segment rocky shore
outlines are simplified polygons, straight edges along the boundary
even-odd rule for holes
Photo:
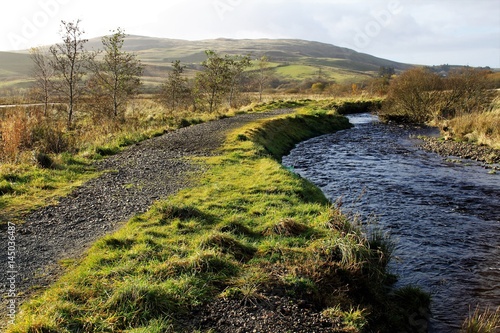
[[[490,147],[477,145],[472,143],[460,142],[450,140],[446,140],[430,137],[425,137],[419,147],[425,150],[434,152],[446,157],[455,157],[463,159],[468,159],[481,162],[488,164],[496,164],[500,163],[500,150],[494,149]]]

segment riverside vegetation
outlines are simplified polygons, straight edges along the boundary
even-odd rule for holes
[[[412,286],[389,294],[387,287],[394,278],[384,270],[390,255],[391,243],[379,233],[367,235],[356,218],[343,215],[338,207],[332,207],[317,189],[278,165],[279,158],[295,142],[322,131],[331,122],[343,122],[325,110],[336,109],[339,113],[367,110],[367,106],[381,107],[382,99],[365,101],[375,91],[389,94],[382,113],[405,119],[408,115],[394,97],[402,82],[420,83],[412,71],[394,76],[393,70],[368,84],[348,84],[341,86],[313,78],[286,92],[294,93],[283,98],[271,94],[271,103],[253,104],[242,109],[248,111],[307,106],[309,114],[251,125],[230,135],[221,155],[197,161],[208,168],[199,185],[155,206],[147,213],[130,220],[123,230],[96,243],[81,262],[70,268],[67,275],[48,291],[25,305],[12,332],[128,331],[133,332],[175,331],[197,308],[217,299],[237,300],[245,304],[262,305],[273,297],[290,297],[298,303],[309,302],[335,330],[350,332],[369,330],[391,331],[397,329],[411,330],[408,319],[421,324],[430,299]],[[19,223],[26,212],[53,202],[87,180],[99,175],[92,164],[94,160],[118,153],[130,145],[180,127],[236,114],[251,98],[240,88],[252,68],[244,70],[249,58],[220,56],[214,52],[207,52],[208,59],[202,65],[206,90],[194,89],[195,95],[185,93],[195,85],[183,77],[183,68],[179,62],[157,96],[137,95],[137,89],[119,91],[122,103],[111,97],[116,91],[106,91],[109,68],[98,62],[90,64],[91,71],[79,73],[78,89],[84,87],[76,98],[72,118],[63,106],[61,78],[47,70],[44,54],[34,50],[41,76],[37,77],[36,101],[43,101],[44,107],[1,109],[0,134],[0,225],[17,218]],[[437,104],[425,104],[423,121],[433,121],[450,137],[498,147],[498,102],[484,84],[485,73],[467,70],[454,76],[457,89],[434,76],[417,90],[413,103],[441,98]],[[135,74],[129,76],[133,87],[140,86],[140,63],[121,49],[124,33],[120,31],[103,41],[125,63],[131,59]],[[272,78],[269,74],[273,69],[265,57],[252,65],[258,80],[258,100],[266,99],[262,95]],[[354,101],[282,101],[297,98],[297,91],[322,99],[332,94],[354,96]],[[479,332],[484,318],[498,322],[498,309],[494,315],[484,315],[477,311],[464,326],[466,331]],[[210,65],[221,64],[227,75],[211,96],[210,88]],[[467,95],[466,82],[482,82],[475,94]],[[64,25],[78,35],[78,23]],[[55,77],[55,86],[46,85]],[[428,105],[447,106],[437,109]],[[14,101],[28,102],[23,98]]]
[[[57,154],[49,154],[48,157],[50,162],[49,167],[42,167],[38,161],[34,164],[31,162],[34,157],[33,153],[29,151],[20,151],[18,155],[18,163],[14,164],[2,164],[3,189],[0,198],[1,201],[3,218],[18,216],[20,211],[26,211],[32,209],[37,206],[45,205],[60,196],[71,191],[70,190],[87,179],[98,176],[92,166],[92,159],[99,159],[108,155],[117,153],[129,145],[152,136],[160,135],[166,131],[179,127],[186,126],[211,119],[227,116],[220,113],[211,115],[186,113],[179,112],[175,113],[170,113],[162,111],[160,106],[155,102],[142,99],[138,99],[133,101],[129,108],[130,115],[135,115],[136,117],[122,125],[120,126],[118,131],[111,131],[111,134],[107,134],[100,133],[87,142],[83,141],[79,143],[81,147],[75,155],[70,151]],[[329,317],[334,318],[331,323],[334,324],[337,330],[353,331],[362,330],[361,327],[373,327],[374,323],[385,323],[389,326],[394,325],[399,325],[408,316],[408,313],[404,314],[389,315],[393,319],[382,318],[376,309],[393,309],[394,303],[391,302],[404,299],[412,299],[421,300],[422,304],[412,306],[416,311],[409,315],[414,317],[416,315],[425,317],[421,311],[427,307],[421,305],[429,301],[425,296],[414,298],[416,297],[410,295],[415,292],[420,295],[418,291],[411,288],[402,291],[398,294],[391,295],[385,300],[390,299],[389,303],[382,301],[387,295],[383,294],[386,292],[383,288],[369,297],[375,297],[375,303],[378,306],[373,306],[372,299],[363,304],[359,304],[362,292],[356,287],[353,291],[346,290],[339,295],[342,296],[332,301],[321,300],[326,296],[319,297],[322,289],[321,281],[313,279],[314,276],[302,275],[301,270],[310,269],[300,265],[297,267],[293,266],[295,271],[289,274],[296,274],[297,283],[300,287],[305,289],[299,292],[300,295],[305,297],[317,304],[334,304],[329,302],[338,302],[336,306],[327,308],[323,308],[323,317],[327,318]],[[17,326],[13,327],[14,331],[21,332],[28,327],[32,332],[43,331],[76,331],[70,327],[79,327],[80,331],[88,331],[99,330],[99,327],[107,327],[107,331],[114,327],[119,327],[123,324],[113,324],[113,322],[124,320],[128,323],[131,323],[125,319],[120,314],[122,310],[117,309],[114,313],[109,309],[110,305],[105,300],[106,295],[101,295],[91,301],[92,304],[85,304],[81,303],[77,306],[73,304],[67,303],[61,293],[62,287],[66,282],[60,282],[57,286],[52,289],[48,294],[31,303],[27,308],[28,314],[24,315],[22,321]],[[270,275],[272,282],[265,279],[263,284],[258,279],[256,283],[250,283],[252,276],[243,277],[238,274],[234,273],[234,275],[224,281],[228,282],[222,285],[225,289],[216,289],[221,286],[218,276],[213,282],[216,288],[212,284],[208,284],[210,291],[202,297],[198,298],[190,299],[184,303],[185,299],[180,301],[183,305],[182,309],[189,312],[195,306],[201,304],[218,295],[235,297],[243,301],[243,303],[261,301],[269,297],[269,290],[280,290],[276,286],[276,276]],[[313,101],[309,100],[295,101],[277,101],[249,106],[245,108],[248,111],[252,111],[256,112],[283,107],[304,107],[310,112],[317,112],[321,118],[326,113],[325,109],[334,109],[341,113],[346,113],[356,111],[366,111],[371,105],[375,108],[381,107],[382,99],[372,101],[360,100],[343,101],[337,100],[331,100]],[[150,312],[155,310],[150,309],[151,302],[157,302],[154,298],[147,300],[150,296],[148,291],[138,292],[140,293],[130,296],[136,300],[131,300],[132,304],[138,304],[138,309],[145,309],[145,315],[148,319],[146,325],[144,320],[133,319],[132,321],[138,325],[127,324],[132,332],[131,326],[142,326],[147,327],[142,331],[164,331],[168,329],[175,330],[176,318],[173,314],[169,313],[165,314],[165,310],[160,310],[161,314],[157,314],[152,317],[148,317]],[[275,157],[279,157],[286,149],[279,148],[281,144],[274,145],[270,144],[270,138],[265,138],[271,133],[268,131],[254,130],[254,132],[262,132],[261,136],[241,131],[233,136],[232,144],[243,145],[254,144],[252,140],[259,142],[265,146],[268,152],[273,152]],[[101,257],[97,260],[95,256],[99,252],[110,252],[106,246],[96,245],[89,255],[88,261],[84,262],[81,267],[76,269],[76,271],[68,274],[70,277],[66,277],[61,281],[67,281],[80,276],[78,279],[82,278],[82,272],[91,267],[94,269],[101,263],[105,263],[115,260]],[[104,280],[112,278],[115,274],[110,272],[115,270],[122,271],[127,264],[125,259],[119,261],[117,256],[121,256],[120,251],[131,250],[134,246],[125,246],[123,249],[120,245],[109,254],[117,261],[110,267],[104,265],[96,273],[100,278],[98,284],[102,283],[108,285]],[[333,270],[340,272],[342,283],[349,283],[349,274],[354,273],[354,278],[357,279],[357,274],[365,274],[362,272],[367,272],[365,258],[358,256],[362,255],[356,252],[350,252],[353,257],[359,257],[360,262],[354,263],[350,262],[355,266],[359,266],[357,271],[346,270],[350,273],[345,275],[345,270],[342,263],[345,259],[341,259],[344,254],[337,256],[338,261],[335,264],[329,263],[327,265],[340,265]],[[464,327],[464,331],[475,332],[481,332],[481,329],[473,330],[478,327],[488,327],[486,322],[498,321],[498,309],[493,315],[489,315],[476,311],[464,325],[468,325],[473,328],[468,330]],[[185,260],[185,264],[193,269],[190,271],[181,270],[182,276],[177,276],[186,283],[183,288],[190,289],[186,275],[195,274],[200,268],[195,265],[195,254],[200,253],[193,247],[192,251],[184,252],[184,255],[178,258]],[[313,219],[313,225],[317,226],[329,219],[327,215],[342,216],[337,209],[325,205],[324,198],[318,201],[323,208],[318,210],[318,216]],[[304,221],[304,217],[298,216],[300,218],[287,216],[280,219],[278,214],[278,221],[267,214],[263,221],[267,219],[268,229],[271,224],[270,220],[273,220],[275,224],[283,224],[285,227],[278,226],[277,229],[284,228],[286,229],[286,225],[291,225],[293,229],[296,222],[301,225],[307,225]],[[370,249],[370,243],[369,239],[363,238],[365,235],[362,230],[355,226],[350,232],[340,231],[340,235],[351,237],[352,245],[357,241],[362,240],[355,246],[368,245],[364,250]],[[143,275],[131,275],[125,270],[121,277],[128,276],[133,280],[127,282],[123,281],[111,288],[125,287],[132,288],[133,283],[142,281],[143,285],[152,278],[150,273]],[[243,244],[250,244],[255,253],[261,253],[257,250],[261,247],[260,238],[269,237],[258,232],[251,234],[260,239],[256,243],[253,238],[246,235],[236,237],[239,242],[243,236]],[[305,256],[312,255],[314,259],[309,258],[308,264],[312,264],[311,260],[316,260],[319,254],[311,253],[307,255],[305,253],[315,247],[310,245],[311,241],[310,236],[306,236],[307,241],[303,241],[303,249],[300,251],[292,246],[290,253],[297,251],[301,253]],[[103,313],[96,310],[105,305],[108,306],[107,310],[102,310],[110,316],[102,322],[95,324],[85,322],[86,315],[92,318],[102,317]],[[139,244],[146,241],[147,230],[143,230],[138,234],[134,234],[137,239],[133,241],[127,240],[131,244]],[[279,286],[288,293],[296,294],[293,282],[291,287],[287,285],[288,278],[284,280],[280,280],[283,284]],[[57,303],[60,308],[51,310],[47,315],[42,315],[54,300],[61,297]],[[297,180],[294,176],[280,169],[279,173],[281,176],[288,175],[281,181],[286,183],[286,180]],[[225,275],[228,272],[211,272],[209,267],[209,272],[203,272],[204,277],[211,279],[215,277],[211,273],[216,275],[221,274]],[[90,295],[94,295],[96,286],[92,285],[83,292],[83,298]],[[188,242],[183,248],[196,244],[201,241],[201,232],[197,237]],[[218,162],[223,161],[220,172],[224,173],[229,172],[224,167],[229,160],[221,157],[221,160],[212,160]],[[283,242],[275,242],[275,252],[281,253]],[[241,273],[246,270],[248,262],[252,262],[253,256],[251,260],[242,264],[237,271]],[[254,180],[261,176],[261,174],[255,174],[255,169],[247,174]],[[226,229],[222,230],[222,222],[217,223],[218,228],[211,229],[209,230],[215,232],[222,231],[224,233]],[[302,138],[300,136],[289,140],[285,146],[289,148],[292,143]],[[182,199],[176,199],[180,206],[184,208],[184,203],[188,202],[184,196]],[[235,173],[227,173],[228,176],[232,175],[239,179],[243,178],[243,174]],[[287,266],[291,260],[293,265],[297,265],[298,259],[294,257],[291,259],[287,259]],[[184,225],[186,218],[180,216],[178,221],[178,225]],[[156,256],[153,263],[149,262],[145,265],[149,267],[156,263],[160,264]],[[261,146],[256,154],[255,152],[248,156],[259,155],[264,151]],[[192,221],[188,218],[188,225],[196,226],[196,221]],[[82,307],[86,308],[91,305],[90,313],[83,311]],[[116,128],[115,121],[110,121],[110,128]],[[241,202],[245,203],[247,199],[240,197],[236,202]],[[81,284],[73,284],[73,288],[80,290]],[[242,157],[249,153],[247,149],[241,151]],[[145,216],[157,216],[153,218],[158,218],[158,212],[154,215],[150,212]],[[164,244],[157,249],[163,249],[166,244],[163,239],[160,243]],[[206,205],[216,207],[221,203],[213,203]],[[317,274],[316,279],[325,277],[319,273],[313,273]],[[90,280],[96,278],[96,275],[86,276]],[[237,209],[233,206],[229,205],[233,208],[226,208],[233,212]],[[410,293],[407,297],[401,296],[401,293]],[[140,251],[135,247],[133,251],[139,251],[137,255],[140,258]],[[267,180],[266,184],[270,184],[270,181],[275,180],[275,178]],[[66,321],[73,323],[69,326],[65,326]],[[264,276],[271,273],[262,270]],[[378,285],[377,289],[388,281],[383,281],[383,283]],[[382,308],[377,302],[385,303]],[[241,150],[234,148],[234,154]],[[276,188],[277,192],[281,191],[281,186]],[[40,308],[41,312],[36,309],[43,304],[46,304]],[[29,124],[29,122],[19,122],[19,124]],[[267,259],[263,255],[261,263]],[[321,193],[316,193],[315,196],[321,197]],[[277,201],[273,201],[276,206],[280,205]],[[100,289],[109,292],[113,289]],[[320,231],[325,232],[324,228],[319,227]],[[149,249],[147,253],[151,253],[155,250]],[[198,288],[192,292],[201,292]],[[141,308],[139,304],[144,304],[145,308]],[[95,315],[91,315],[92,311],[97,311]],[[134,316],[141,316],[138,311]],[[288,133],[295,133],[291,129]],[[204,259],[200,259],[200,266]],[[368,280],[364,280],[365,287]],[[75,309],[67,312],[65,312],[71,308]],[[194,208],[190,205],[188,210]],[[158,255],[162,257],[161,250]],[[132,311],[134,305],[128,310]],[[394,320],[398,322],[399,324],[394,324]],[[128,293],[133,293],[131,288]],[[178,218],[174,215],[174,221]],[[345,253],[349,256],[349,250]],[[153,239],[154,243],[159,240]],[[368,272],[369,276],[374,273]],[[81,324],[75,324],[74,321],[78,322]],[[265,159],[270,163],[269,158]],[[337,251],[344,251],[337,248]],[[87,138],[92,138],[92,136],[87,136]],[[273,202],[269,206],[273,207]],[[133,225],[133,221],[128,223]],[[314,230],[309,227],[309,231]],[[231,247],[234,245],[224,245]],[[81,273],[76,273],[79,269]],[[197,276],[196,281],[200,281]],[[182,323],[182,318],[178,320]],[[58,324],[53,323],[58,320]],[[256,163],[251,165],[255,167]],[[159,208],[155,207],[153,211]],[[341,219],[347,219],[345,216]],[[286,271],[286,265],[283,269]],[[206,187],[203,191],[207,191]],[[323,214],[319,212],[323,210]],[[356,279],[356,283],[360,282]],[[310,298],[313,296],[318,298]],[[320,303],[316,303],[319,299]],[[302,186],[305,183],[301,182]],[[69,305],[69,308],[64,307]],[[181,234],[184,232],[177,232]],[[196,266],[189,266],[191,264]],[[366,326],[368,322],[370,325]],[[138,122],[134,122],[134,119]],[[207,198],[202,200],[208,200]],[[327,237],[333,237],[332,235]],[[133,265],[131,261],[130,265]],[[193,303],[190,303],[192,299]]]
[[[425,68],[416,68],[407,71],[394,78],[389,87],[388,94],[380,114],[382,119],[388,121],[400,121],[418,123],[424,123],[439,127],[442,131],[444,139],[490,146],[495,149],[500,149],[500,96],[497,90],[493,89],[487,71],[471,68],[458,69],[443,77]]]
[[[44,293],[23,305],[16,322],[7,332],[87,332],[110,331],[145,332],[169,332],[196,331],[200,327],[186,327],[193,312],[218,299],[236,299],[243,306],[259,306],[272,296],[286,297],[291,302],[313,304],[313,309],[326,319],[332,331],[346,332],[411,330],[416,317],[424,316],[430,299],[416,288],[408,287],[390,292],[389,286],[395,279],[385,270],[391,255],[391,242],[380,232],[366,234],[362,221],[343,214],[339,207],[332,206],[316,187],[282,167],[278,161],[296,142],[318,134],[349,127],[346,119],[326,111],[317,110],[252,123],[229,134],[225,144],[216,155],[195,160],[208,168],[195,186],[156,204],[146,213],[131,219],[121,230],[98,241],[81,261],[69,268],[67,274]]]

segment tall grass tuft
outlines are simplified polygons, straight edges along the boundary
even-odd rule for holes
[[[104,306],[110,313],[114,313],[119,320],[115,328],[122,329],[132,326],[140,326],[148,323],[149,321],[181,310],[179,303],[174,296],[170,294],[166,288],[160,285],[156,285],[143,281],[133,280],[124,284],[116,289]]]
[[[32,142],[30,130],[31,122],[24,109],[16,109],[11,111],[0,123],[0,162],[16,162],[21,151],[31,146],[31,142]]]
[[[482,113],[469,114],[457,117],[452,119],[446,123],[448,130],[447,134],[458,140],[462,140],[490,146],[497,149],[500,149],[500,106],[494,110]]]
[[[485,310],[481,310],[478,306],[462,324],[461,333],[496,333],[500,331],[500,307],[497,307],[495,311],[487,307]]]

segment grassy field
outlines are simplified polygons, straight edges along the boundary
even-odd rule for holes
[[[7,332],[183,332],[177,323],[184,318],[189,318],[191,309],[221,297],[227,297],[258,302],[264,293],[281,290],[298,301],[302,299],[317,303],[339,332],[360,332],[366,328],[385,331],[407,329],[409,315],[428,305],[429,299],[417,290],[408,287],[388,296],[386,286],[393,279],[385,270],[391,251],[391,243],[379,232],[367,237],[362,227],[362,221],[347,217],[329,203],[318,188],[282,167],[277,160],[297,142],[309,137],[349,126],[345,118],[319,110],[250,124],[231,133],[218,155],[193,161],[209,167],[196,186],[158,203],[147,212],[132,219],[121,230],[98,241],[82,260],[70,266],[65,276],[51,288],[22,307],[15,324]],[[356,321],[350,320],[355,313]]]

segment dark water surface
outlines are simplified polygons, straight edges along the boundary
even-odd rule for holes
[[[394,259],[391,264],[391,271],[399,276],[398,285],[417,285],[432,295],[431,321],[429,331],[438,333],[458,331],[470,308],[500,306],[500,174],[491,174],[481,164],[468,162],[454,163],[435,154],[420,150],[416,147],[417,141],[414,136],[430,130],[404,128],[380,124],[374,116],[364,114],[349,116],[355,128],[315,138],[299,144],[289,155],[283,158],[283,164],[319,186],[331,202],[343,197],[343,208],[367,216],[375,214],[381,228],[388,231],[397,244]]]

